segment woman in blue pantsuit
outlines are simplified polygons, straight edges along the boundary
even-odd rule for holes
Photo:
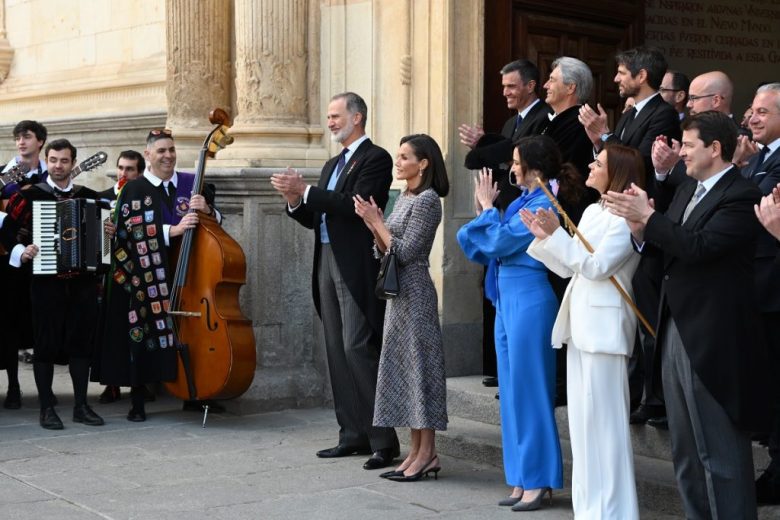
[[[488,169],[481,172],[475,191],[476,218],[459,230],[457,237],[462,249],[470,260],[489,266],[485,282],[485,293],[496,306],[495,339],[498,371],[504,466],[507,484],[513,488],[510,496],[498,503],[520,511],[538,509],[545,494],[562,487],[562,465],[560,447],[554,414],[555,354],[551,348],[551,331],[558,309],[558,303],[550,285],[544,265],[528,255],[526,250],[534,237],[521,221],[519,211],[524,208],[534,212],[539,208],[551,208],[551,203],[537,184],[537,180],[546,184],[555,179],[560,187],[559,194],[578,192],[574,187],[582,184],[579,174],[568,164],[562,166],[560,152],[553,140],[545,136],[534,136],[520,140],[515,148],[511,173],[523,194],[510,204],[503,216],[492,206],[497,192]]]

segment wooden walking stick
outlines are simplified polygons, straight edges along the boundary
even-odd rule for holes
[[[565,228],[576,235],[589,253],[593,253],[594,249],[571,220],[556,198],[542,182],[537,177],[536,182],[563,218]],[[641,312],[636,306],[631,297],[623,288],[614,276],[610,276],[609,279],[618,291],[621,296],[628,304],[641,322],[649,332],[653,338],[656,338],[656,332]]]

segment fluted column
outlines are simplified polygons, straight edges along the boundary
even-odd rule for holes
[[[167,126],[173,130],[176,138],[180,164],[186,168],[197,158],[197,151],[205,135],[204,130],[209,129],[208,112],[216,106],[230,111],[230,92],[231,74],[230,51],[230,3],[223,0],[166,0],[167,78],[166,92],[168,104]]]
[[[14,53],[14,51],[9,42],[7,36],[5,21],[5,0],[0,0],[0,82],[4,81],[10,70],[11,63]]]
[[[236,112],[235,124],[231,130],[236,142],[218,156],[220,164],[227,166],[285,166],[289,164],[303,166],[320,162],[326,155],[319,141],[323,132],[318,121],[309,121],[309,104],[317,102],[319,94],[311,88],[318,83],[311,80],[309,60],[318,61],[318,55],[309,55],[309,50],[318,48],[318,42],[314,41],[309,26],[311,0],[235,0],[234,9],[235,39]]]

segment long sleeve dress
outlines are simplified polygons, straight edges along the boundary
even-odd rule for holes
[[[532,211],[552,206],[540,188],[524,194],[510,205],[503,217],[493,208],[485,211],[460,229],[457,236],[460,246],[470,260],[483,264],[493,263],[486,280],[485,291],[496,307],[495,338],[498,372],[504,467],[507,485],[528,488],[562,488],[562,466],[560,446],[554,413],[555,356],[550,346],[551,331],[558,307],[558,302],[549,283],[544,265],[529,256],[526,250],[534,237],[519,218],[519,210],[526,208]]]
[[[572,483],[572,500],[576,520],[638,520],[638,508],[634,477],[632,447],[628,423],[629,401],[627,362],[634,344],[637,318],[608,278],[614,276],[627,293],[631,294],[631,280],[640,258],[632,248],[629,229],[625,220],[610,213],[599,204],[592,204],[585,211],[579,225],[580,231],[595,250],[590,254],[578,238],[570,236],[560,228],[544,240],[534,239],[527,252],[562,277],[571,278],[552,332],[552,344],[557,347],[567,343],[567,381],[569,426],[573,460]]]
[[[446,407],[446,389],[444,355],[438,312],[438,298],[429,270],[429,256],[442,213],[441,203],[438,195],[432,188],[415,195],[407,191],[399,197],[386,223],[392,237],[392,248],[398,258],[400,293],[387,303],[384,325],[384,342],[380,357],[373,422],[374,426],[445,430],[448,421]]]

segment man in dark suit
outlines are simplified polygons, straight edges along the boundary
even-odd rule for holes
[[[98,193],[99,197],[108,200],[116,200],[120,188],[127,182],[135,179],[142,175],[145,170],[146,166],[144,158],[142,154],[134,150],[126,150],[121,152],[117,160],[116,166],[117,170],[117,182],[111,187]]]
[[[659,88],[659,92],[664,101],[674,107],[678,114],[680,121],[682,121],[686,115],[686,107],[688,99],[688,93],[690,81],[686,75],[678,71],[671,70],[667,70]]]
[[[605,197],[608,209],[627,220],[637,247],[658,248],[663,252],[664,269],[658,337],[674,467],[687,518],[757,518],[750,433],[766,426],[766,353],[754,298],[752,257],[760,227],[752,209],[760,199],[760,191],[731,164],[737,140],[737,126],[723,113],[711,111],[695,115],[684,122],[681,153],[690,180],[679,187],[665,215],[652,209],[646,192],[634,186],[633,193],[608,192]]]
[[[465,167],[471,170],[486,168],[493,169],[493,180],[497,182],[500,192],[494,206],[502,211],[521,194],[520,190],[509,182],[509,166],[511,162],[514,144],[522,137],[541,134],[549,122],[548,115],[553,112],[547,104],[539,99],[540,74],[535,64],[529,60],[521,59],[509,63],[501,69],[503,93],[508,108],[515,113],[505,122],[500,135],[491,133],[485,134],[479,125],[471,126],[463,124],[458,128],[461,143],[472,149],[465,157]],[[491,301],[483,296],[483,385],[497,387],[497,372],[494,342],[494,332],[495,310]]]
[[[600,150],[606,142],[614,142],[637,148],[645,159],[646,171],[646,185],[653,197],[651,149],[657,136],[662,135],[670,139],[680,139],[679,117],[675,109],[663,100],[659,93],[660,86],[667,69],[667,63],[662,53],[657,49],[650,47],[638,47],[617,54],[616,59],[618,67],[614,82],[618,84],[619,93],[622,98],[633,97],[635,101],[635,107],[621,116],[613,133],[609,129],[607,123],[607,115],[599,104],[596,111],[586,104],[580,109],[580,119],[596,151]]]
[[[773,407],[773,418],[772,431],[769,438],[769,453],[772,460],[769,466],[757,481],[757,498],[759,503],[780,503],[780,382],[777,376],[780,371],[780,332],[777,327],[780,322],[780,263],[777,259],[777,240],[767,231],[760,234],[754,260],[756,293],[764,330],[768,344],[774,380],[772,397]],[[780,181],[780,91],[780,83],[771,83],[758,88],[752,104],[752,115],[748,122],[755,141],[763,146],[742,171],[742,175],[757,184],[763,195],[770,195]]]
[[[325,163],[317,186],[307,185],[300,175],[291,170],[272,175],[272,186],[286,198],[288,214],[302,225],[315,231],[315,251],[313,275],[313,294],[315,306],[322,320],[336,416],[340,429],[338,446],[317,452],[317,456],[326,458],[373,453],[363,467],[368,470],[389,466],[399,454],[399,445],[394,429],[373,427],[374,400],[384,316],[384,302],[375,298],[374,289],[379,264],[372,254],[373,236],[354,211],[353,196],[359,195],[367,201],[371,196],[382,209],[387,204],[392,175],[392,160],[387,151],[373,144],[365,134],[367,106],[361,97],[350,91],[333,96],[328,107],[327,120],[332,139],[342,145],[342,152]]]

